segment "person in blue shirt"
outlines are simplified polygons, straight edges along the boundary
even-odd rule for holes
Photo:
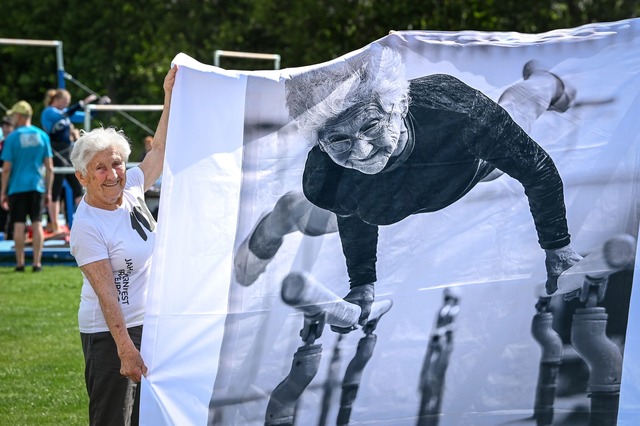
[[[0,169],[2,166],[2,162],[1,158],[2,148],[4,141],[13,130],[13,125],[11,119],[7,116],[3,116],[2,121],[1,127],[2,131],[0,137]],[[4,238],[8,240],[12,238],[12,227],[9,223],[9,219],[8,212],[1,208],[0,209],[0,233],[4,233]]]
[[[98,97],[94,94],[90,95],[80,102],[70,106],[71,96],[66,89],[50,89],[45,96],[45,108],[41,114],[41,125],[50,137],[53,154],[53,167],[72,167],[69,158],[73,142],[80,136],[72,124],[85,121],[83,109],[86,104],[96,101]],[[60,199],[63,183],[65,179],[73,192],[75,207],[78,203],[83,193],[82,187],[72,171],[68,173],[55,173],[52,190],[52,201],[49,206],[49,217],[48,230],[54,233],[59,232],[58,216],[60,211]],[[108,98],[102,97],[100,102],[104,103]]]
[[[30,124],[33,112],[29,103],[25,101],[18,101],[6,114],[11,117],[14,128],[13,132],[5,139],[1,156],[3,161],[0,203],[3,209],[9,210],[14,229],[13,236],[15,243],[16,271],[23,272],[25,267],[25,255],[24,255],[26,219],[30,218],[33,231],[33,272],[39,272],[41,268],[41,260],[44,236],[43,228],[41,222],[41,208],[43,197],[46,205],[50,202],[53,170],[51,149],[49,136],[40,129]],[[45,171],[44,178],[42,172],[43,167]]]

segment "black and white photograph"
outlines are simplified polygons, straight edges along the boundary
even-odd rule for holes
[[[154,263],[142,349],[150,373],[143,382],[140,416],[159,424],[246,425],[624,425],[624,413],[639,409],[640,402],[624,389],[637,387],[640,375],[622,365],[640,346],[628,344],[632,314],[640,302],[633,294],[638,225],[640,66],[638,21],[613,24],[596,24],[529,37],[510,33],[398,31],[327,63],[275,71],[231,71],[200,63],[182,53],[173,60],[181,68],[174,86],[167,149],[159,223],[159,261]],[[172,156],[171,132],[200,143],[180,156]],[[206,116],[226,124],[214,130]]]

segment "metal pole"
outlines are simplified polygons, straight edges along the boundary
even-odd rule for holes
[[[540,297],[536,306],[537,312],[532,321],[531,330],[533,336],[540,346],[542,350],[534,406],[534,416],[537,426],[548,426],[553,425],[554,411],[554,406],[557,394],[557,389],[559,377],[559,372],[562,361],[563,349],[563,343],[561,338],[558,334],[552,327],[553,319],[553,315],[549,308],[551,297]]]
[[[608,316],[604,307],[588,307],[577,309],[574,315],[571,333],[571,340],[574,347],[583,360],[587,363],[590,373],[588,392],[591,399],[591,409],[588,426],[615,426],[617,423],[618,407],[620,391],[622,370],[622,354],[618,346],[607,337],[606,330]]]
[[[57,74],[58,84],[58,88],[63,89],[65,88],[65,75],[63,53],[63,45],[62,41],[57,41],[56,50]]]

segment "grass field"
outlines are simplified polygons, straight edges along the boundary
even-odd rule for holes
[[[25,273],[15,273],[12,267],[0,267],[0,425],[88,425],[86,392],[84,386],[83,370],[84,366],[77,324],[77,313],[81,284],[81,275],[78,267],[45,265],[41,273],[33,274],[29,267]]]

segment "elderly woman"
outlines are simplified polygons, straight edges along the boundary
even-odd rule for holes
[[[90,424],[138,424],[139,389],[136,385],[147,370],[139,351],[147,290],[155,238],[155,223],[144,202],[144,193],[158,178],[162,171],[171,98],[177,67],[173,67],[164,79],[164,108],[154,137],[153,148],[138,167],[126,170],[126,163],[131,151],[128,141],[122,133],[110,128],[98,128],[85,134],[75,143],[71,156],[76,175],[86,192],[76,212],[70,238],[71,251],[82,271],[83,283],[79,313],[79,325],[85,361],[85,377],[89,400]]]
[[[399,222],[411,215],[437,211],[459,200],[477,184],[505,173],[518,180],[525,188],[541,248],[546,251],[547,291],[553,294],[558,275],[581,257],[571,249],[566,217],[562,181],[551,158],[526,132],[531,122],[548,109],[567,110],[572,97],[558,77],[531,64],[525,67],[524,81],[506,90],[499,104],[450,75],[434,74],[407,81],[400,55],[391,48],[373,45],[358,56],[294,76],[286,82],[287,104],[291,116],[312,146],[306,161],[303,177],[304,198],[299,194],[286,194],[276,205],[273,211],[263,218],[237,251],[235,263],[236,278],[242,285],[249,285],[262,273],[282,242],[282,236],[295,230],[311,235],[338,230],[346,260],[351,290],[345,299],[362,306],[361,323],[365,320],[374,297],[376,270],[378,227]],[[505,108],[521,118],[525,129],[515,121]]]

